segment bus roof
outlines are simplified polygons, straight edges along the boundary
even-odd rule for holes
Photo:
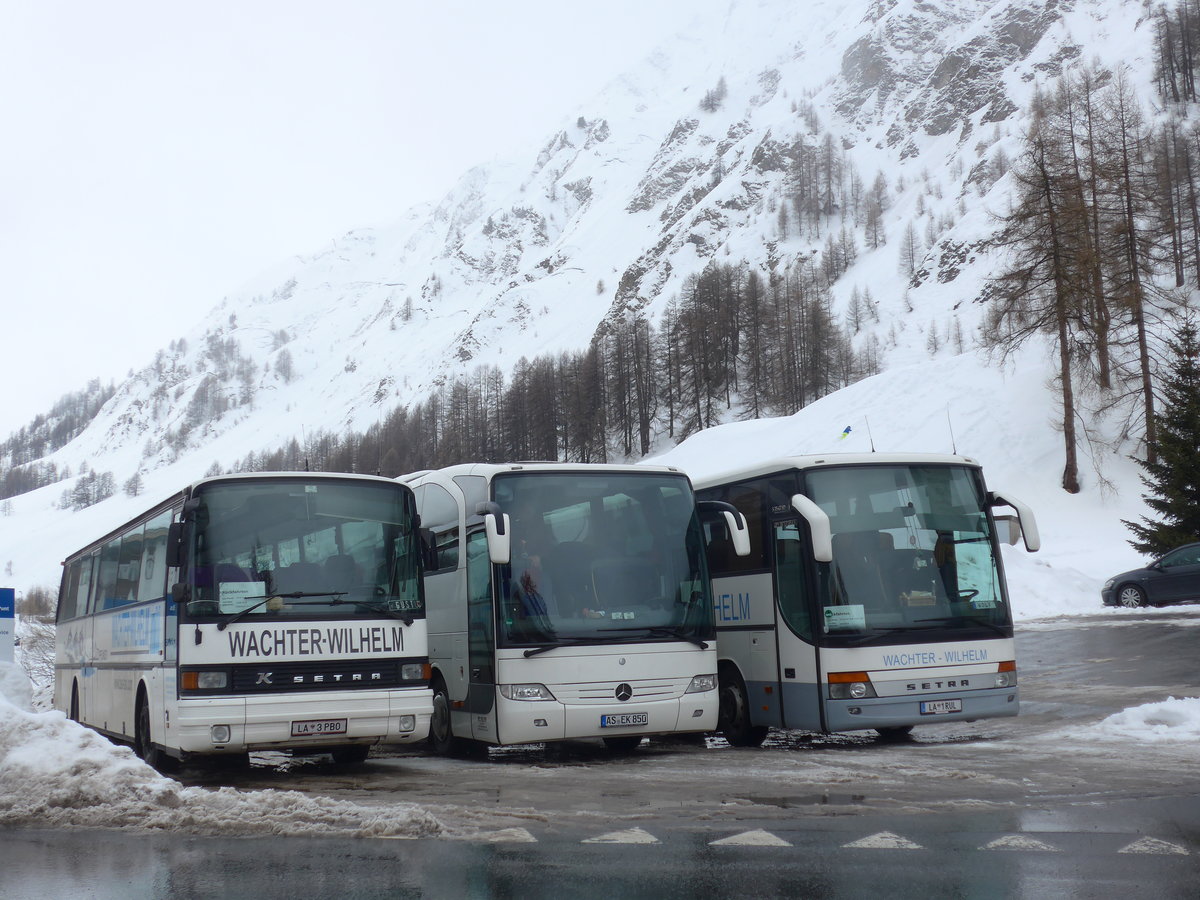
[[[663,474],[686,475],[683,470],[672,466],[608,463],[579,463],[544,461],[522,461],[510,463],[468,463],[449,466],[436,470],[423,470],[399,476],[398,480],[407,483],[411,483],[434,474],[444,478],[466,475],[482,476],[490,478],[498,474],[517,472],[575,473],[579,472],[602,474],[606,473]]]
[[[697,490],[718,485],[790,470],[803,470],[824,467],[860,465],[959,465],[979,468],[980,464],[976,459],[960,455],[928,453],[828,453],[820,454],[777,457],[739,467],[692,478]]]

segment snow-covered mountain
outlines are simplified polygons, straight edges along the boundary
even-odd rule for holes
[[[563,115],[561,127],[525,156],[472,169],[436,205],[408,210],[391,227],[351,231],[318,252],[297,256],[229,295],[196,327],[123,382],[83,432],[42,459],[62,471],[114,472],[118,484],[140,471],[146,495],[163,495],[211,468],[319,429],[363,428],[483,363],[508,371],[521,358],[582,348],[604,324],[636,311],[654,321],[687,278],[714,260],[771,272],[825,253],[830,234],[849,233],[858,256],[833,287],[835,313],[844,314],[853,294],[868,290],[880,313],[853,340],[880,342],[881,384],[905,384],[911,427],[896,421],[887,438],[891,449],[929,449],[929,423],[943,420],[975,390],[1005,390],[971,346],[983,313],[982,295],[994,262],[980,247],[1012,190],[996,161],[1016,155],[1031,95],[1080,59],[1127,65],[1136,81],[1149,85],[1153,27],[1140,0],[734,0],[723,16],[669,42],[641,65]],[[0,519],[0,566],[10,565],[6,580],[23,587],[56,581],[55,560],[137,510],[144,500],[120,495],[77,513],[59,509],[62,482],[11,499]],[[958,448],[1021,477],[1024,463],[1038,458],[1050,466],[1059,440],[1045,405],[1005,406],[1012,419],[980,416],[955,427]],[[787,227],[796,171],[813,153],[818,171],[840,171],[842,186],[814,199],[823,208],[821,234]],[[840,417],[865,416],[893,390],[859,391]],[[915,222],[923,239],[912,275],[902,269],[902,251]],[[965,333],[966,348],[931,344],[929,331]],[[863,221],[871,198],[878,203],[877,240],[866,242]],[[1032,348],[1019,359],[1045,381],[1043,358]],[[1008,467],[1000,454],[1016,446],[1029,450]],[[1128,494],[1137,490],[1127,466],[1118,464]],[[934,356],[928,383],[913,375]]]

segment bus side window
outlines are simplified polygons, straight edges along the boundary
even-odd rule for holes
[[[94,608],[97,611],[111,609],[121,605],[117,592],[118,574],[120,559],[121,538],[117,537],[105,544],[100,553],[99,578]]]

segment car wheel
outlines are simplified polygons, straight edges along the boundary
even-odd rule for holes
[[[1147,605],[1147,598],[1144,590],[1136,585],[1128,584],[1122,586],[1118,592],[1118,599],[1119,605],[1125,608],[1139,608]]]

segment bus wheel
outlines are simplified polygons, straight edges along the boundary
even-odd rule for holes
[[[741,747],[759,747],[767,736],[768,730],[766,726],[751,725],[747,692],[743,679],[736,671],[727,670],[720,673],[719,688],[719,700],[718,731],[722,732],[731,745]]]
[[[339,765],[352,765],[364,763],[370,754],[370,744],[356,744],[336,747],[331,750],[331,755],[335,763]]]
[[[139,691],[136,710],[135,731],[135,752],[141,759],[153,768],[161,772],[172,771],[175,767],[176,761],[164,753],[154,745],[152,738],[149,704],[144,691]]]
[[[448,690],[440,675],[434,679],[431,686],[433,693],[432,712],[428,745],[433,752],[444,756],[463,757],[472,755],[474,741],[454,736],[452,731]]]
[[[908,737],[911,733],[914,726],[910,725],[904,726],[877,727],[876,730],[881,740],[888,741],[894,741],[901,740]]]
[[[72,693],[71,697],[69,719],[74,722],[80,722],[79,705],[79,697],[78,686],[77,682],[72,684]]]
[[[614,755],[627,755],[633,753],[638,747],[642,740],[641,736],[634,735],[626,736],[607,737],[603,738],[603,742],[610,753]]]

